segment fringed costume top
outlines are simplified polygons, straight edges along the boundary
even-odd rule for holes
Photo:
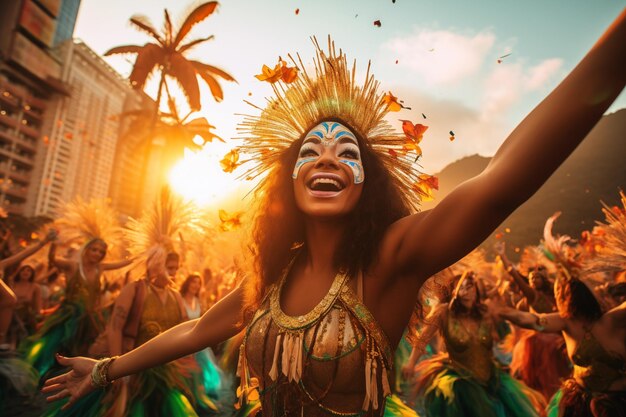
[[[289,316],[282,311],[280,304],[280,294],[287,275],[287,270],[281,280],[271,288],[247,329],[240,355],[239,372],[242,381],[240,403],[258,387],[264,416],[383,416],[385,397],[391,393],[388,378],[393,359],[391,347],[386,336],[370,312],[348,284],[349,278],[346,273],[338,273],[328,293],[313,310],[302,316]]]

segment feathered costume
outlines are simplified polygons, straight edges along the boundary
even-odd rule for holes
[[[510,376],[494,359],[493,321],[488,317],[473,317],[476,327],[467,328],[465,322],[455,315],[448,302],[453,274],[448,274],[447,285],[442,285],[442,278],[430,279],[425,283],[431,298],[438,300],[439,307],[423,309],[426,313],[416,314],[420,318],[421,332],[417,331],[416,322],[412,320],[410,341],[417,351],[423,351],[430,338],[439,333],[443,339],[447,353],[440,353],[419,362],[415,369],[416,380],[413,394],[416,399],[416,407],[427,417],[522,417],[540,416],[545,404],[543,396]],[[463,267],[458,265],[450,270],[457,271]],[[455,285],[459,286],[466,275]]]
[[[247,329],[240,355],[239,372],[241,383],[238,393],[240,397],[240,416],[258,412],[259,396],[263,407],[263,415],[305,415],[386,416],[414,414],[392,395],[389,380],[394,357],[384,334],[365,306],[345,282],[360,279],[339,272],[329,292],[318,306],[308,314],[298,317],[287,317],[279,311],[276,301],[281,284],[277,283],[268,289],[268,294]],[[396,133],[384,118],[389,111],[388,103],[379,89],[379,84],[368,71],[361,86],[356,80],[356,63],[350,68],[344,53],[336,50],[330,38],[327,52],[322,50],[314,39],[316,51],[313,70],[309,74],[299,56],[290,59],[296,68],[285,69],[298,76],[284,83],[272,83],[275,94],[258,116],[247,116],[239,126],[244,142],[240,149],[253,165],[243,176],[254,178],[274,168],[289,148],[315,126],[330,120],[339,121],[361,139],[390,173],[391,181],[403,190],[416,190],[400,195],[406,207],[417,209],[420,197],[416,188],[420,180],[414,156],[407,153],[407,136]],[[258,193],[267,192],[269,184],[266,177],[259,182]]]
[[[548,399],[552,397],[560,387],[562,380],[568,378],[571,374],[571,368],[565,347],[565,342],[561,334],[545,333],[527,329],[516,329],[515,334],[519,337],[514,347],[510,366],[511,374],[520,379],[528,386],[539,391]],[[546,255],[544,250],[540,247],[526,247],[523,252],[520,263],[520,269],[527,275],[539,265],[546,267],[546,271],[552,271],[556,274],[556,268],[554,264]],[[554,298],[536,289],[538,295],[528,308],[538,314],[545,314],[555,312]],[[547,281],[546,285],[553,285],[548,273],[544,277]]]
[[[173,362],[146,370],[130,377],[128,384],[120,388],[116,387],[117,383],[111,388],[107,399],[114,398],[112,409],[121,410],[130,417],[157,416],[194,416],[200,414],[215,414],[218,410],[214,400],[209,398],[207,388],[213,388],[216,382],[203,379],[219,376],[215,363],[206,360],[198,361],[192,355]],[[172,194],[169,188],[164,188],[153,205],[139,220],[131,219],[125,234],[129,242],[129,251],[136,256],[138,265],[165,264],[167,254],[171,252],[180,252],[183,236],[188,235],[193,228],[197,226],[197,216],[195,207]],[[180,306],[175,298],[169,296],[167,304],[163,304],[153,292],[150,285],[146,283],[147,289],[134,346],[139,346],[160,333],[181,322]],[[127,397],[115,398],[119,390],[127,389]],[[175,290],[166,288],[170,293]],[[140,281],[135,285],[144,285]]]
[[[570,358],[574,365],[573,378],[566,380],[552,399],[548,408],[549,417],[626,417],[626,390],[616,391],[610,388],[614,382],[626,379],[626,360],[603,348],[589,328]],[[622,208],[611,209],[605,205],[603,211],[606,218],[605,223],[597,222],[602,231],[597,235],[602,237],[596,246],[595,256],[582,262],[574,259],[573,252],[567,245],[569,236],[554,237],[552,233],[552,225],[558,214],[549,219],[544,230],[544,238],[546,247],[560,262],[565,269],[561,279],[578,279],[572,277],[570,271],[599,272],[613,272],[623,270],[626,258],[626,196],[620,191]]]
[[[121,229],[117,221],[117,216],[104,200],[93,200],[88,203],[79,198],[65,206],[62,217],[54,223],[59,230],[59,244],[66,246],[82,244],[71,275],[67,276],[66,298],[55,312],[46,319],[39,331],[24,340],[19,347],[20,352],[27,362],[33,365],[43,378],[55,365],[55,353],[70,356],[86,355],[89,347],[100,333],[104,331],[107,317],[104,311],[100,310],[99,305],[102,288],[99,271],[96,281],[88,282],[83,270],[83,250],[96,239],[104,241],[113,252],[121,253]]]

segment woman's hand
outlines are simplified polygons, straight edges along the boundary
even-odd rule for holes
[[[78,399],[95,390],[96,388],[91,381],[91,372],[97,361],[93,359],[82,357],[67,358],[56,354],[57,360],[60,364],[71,368],[68,372],[59,376],[46,380],[41,392],[53,394],[47,397],[47,401],[50,402],[69,397],[69,401],[64,405],[62,409],[66,409],[75,403]]]

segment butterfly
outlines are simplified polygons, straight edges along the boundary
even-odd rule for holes
[[[221,222],[220,229],[224,232],[230,231],[235,229],[241,226],[241,217],[244,213],[240,211],[230,214],[220,208],[219,212],[219,217]]]
[[[224,172],[228,173],[232,173],[241,163],[239,163],[239,152],[237,148],[235,148],[228,152],[220,162],[221,167]]]

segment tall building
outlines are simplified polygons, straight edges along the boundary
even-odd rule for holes
[[[55,46],[59,45],[68,40],[73,38],[74,29],[78,12],[80,6],[81,0],[61,0],[59,12],[57,19],[57,25],[54,37],[53,44]]]
[[[69,93],[61,81],[61,64],[52,52],[57,25],[57,18],[61,9],[61,0],[10,0],[0,2],[0,205],[10,213],[21,214],[28,214],[26,201],[34,185],[33,172],[36,167],[37,153],[43,139],[42,131],[47,129],[47,110],[49,101],[57,96]],[[73,28],[73,23],[70,18],[64,26]]]
[[[138,93],[131,89],[128,83],[99,56],[80,40],[65,41],[59,52],[63,59],[63,80],[69,87],[70,95],[56,99],[50,106],[52,121],[48,135],[44,138],[34,174],[38,186],[30,191],[28,211],[35,215],[55,216],[62,205],[78,196],[86,200],[108,197],[118,141],[124,130],[123,121],[119,116],[132,105],[127,101],[136,101]]]

